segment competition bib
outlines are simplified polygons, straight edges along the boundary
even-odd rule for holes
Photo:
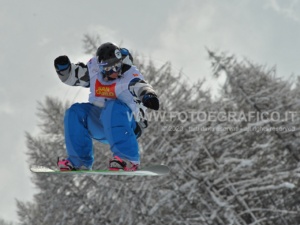
[[[109,85],[105,85],[103,84],[97,79],[95,83],[95,95],[96,97],[111,98],[116,98],[116,93],[115,91],[116,83],[111,84]]]

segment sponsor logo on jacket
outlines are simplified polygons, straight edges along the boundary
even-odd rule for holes
[[[95,96],[97,97],[112,98],[116,98],[115,88],[116,84],[117,83],[114,83],[110,85],[106,85],[102,84],[99,80],[96,80],[95,87]]]

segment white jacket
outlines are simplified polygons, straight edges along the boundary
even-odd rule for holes
[[[109,101],[111,100],[118,99],[127,104],[134,114],[139,114],[139,110],[144,107],[140,105],[144,95],[150,93],[155,93],[151,85],[147,84],[144,80],[143,76],[138,69],[127,61],[128,64],[124,64],[122,68],[122,73],[120,77],[114,80],[110,80],[108,81],[104,80],[99,68],[98,62],[96,57],[93,57],[87,64],[79,63],[75,64],[71,63],[70,69],[64,71],[60,71],[58,74],[62,82],[71,86],[75,86],[90,87],[89,102],[97,106],[102,107],[104,106],[105,101]]]

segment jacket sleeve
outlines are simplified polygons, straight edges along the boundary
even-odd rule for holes
[[[54,64],[56,71],[57,74],[61,81],[66,84],[72,86],[76,86],[89,87],[90,85],[90,79],[88,70],[87,66],[83,63],[79,63],[75,64],[70,62],[69,58],[66,56],[59,56],[54,60]]]
[[[133,96],[140,100],[143,104],[146,107],[150,109],[157,110],[159,109],[159,100],[157,95],[150,84],[147,83],[143,80],[139,78],[134,78],[129,84],[129,90]]]
[[[143,101],[143,97],[150,94],[154,96],[157,96],[152,86],[145,81],[139,78],[134,78],[136,79],[131,80],[129,84],[129,90],[133,96],[138,98],[141,101]]]

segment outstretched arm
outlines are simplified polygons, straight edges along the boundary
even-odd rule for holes
[[[57,57],[54,61],[54,65],[57,73],[61,81],[66,84],[72,86],[76,86],[89,87],[90,85],[90,80],[87,66],[85,64],[81,63],[74,64],[70,62],[69,57],[64,55]]]

